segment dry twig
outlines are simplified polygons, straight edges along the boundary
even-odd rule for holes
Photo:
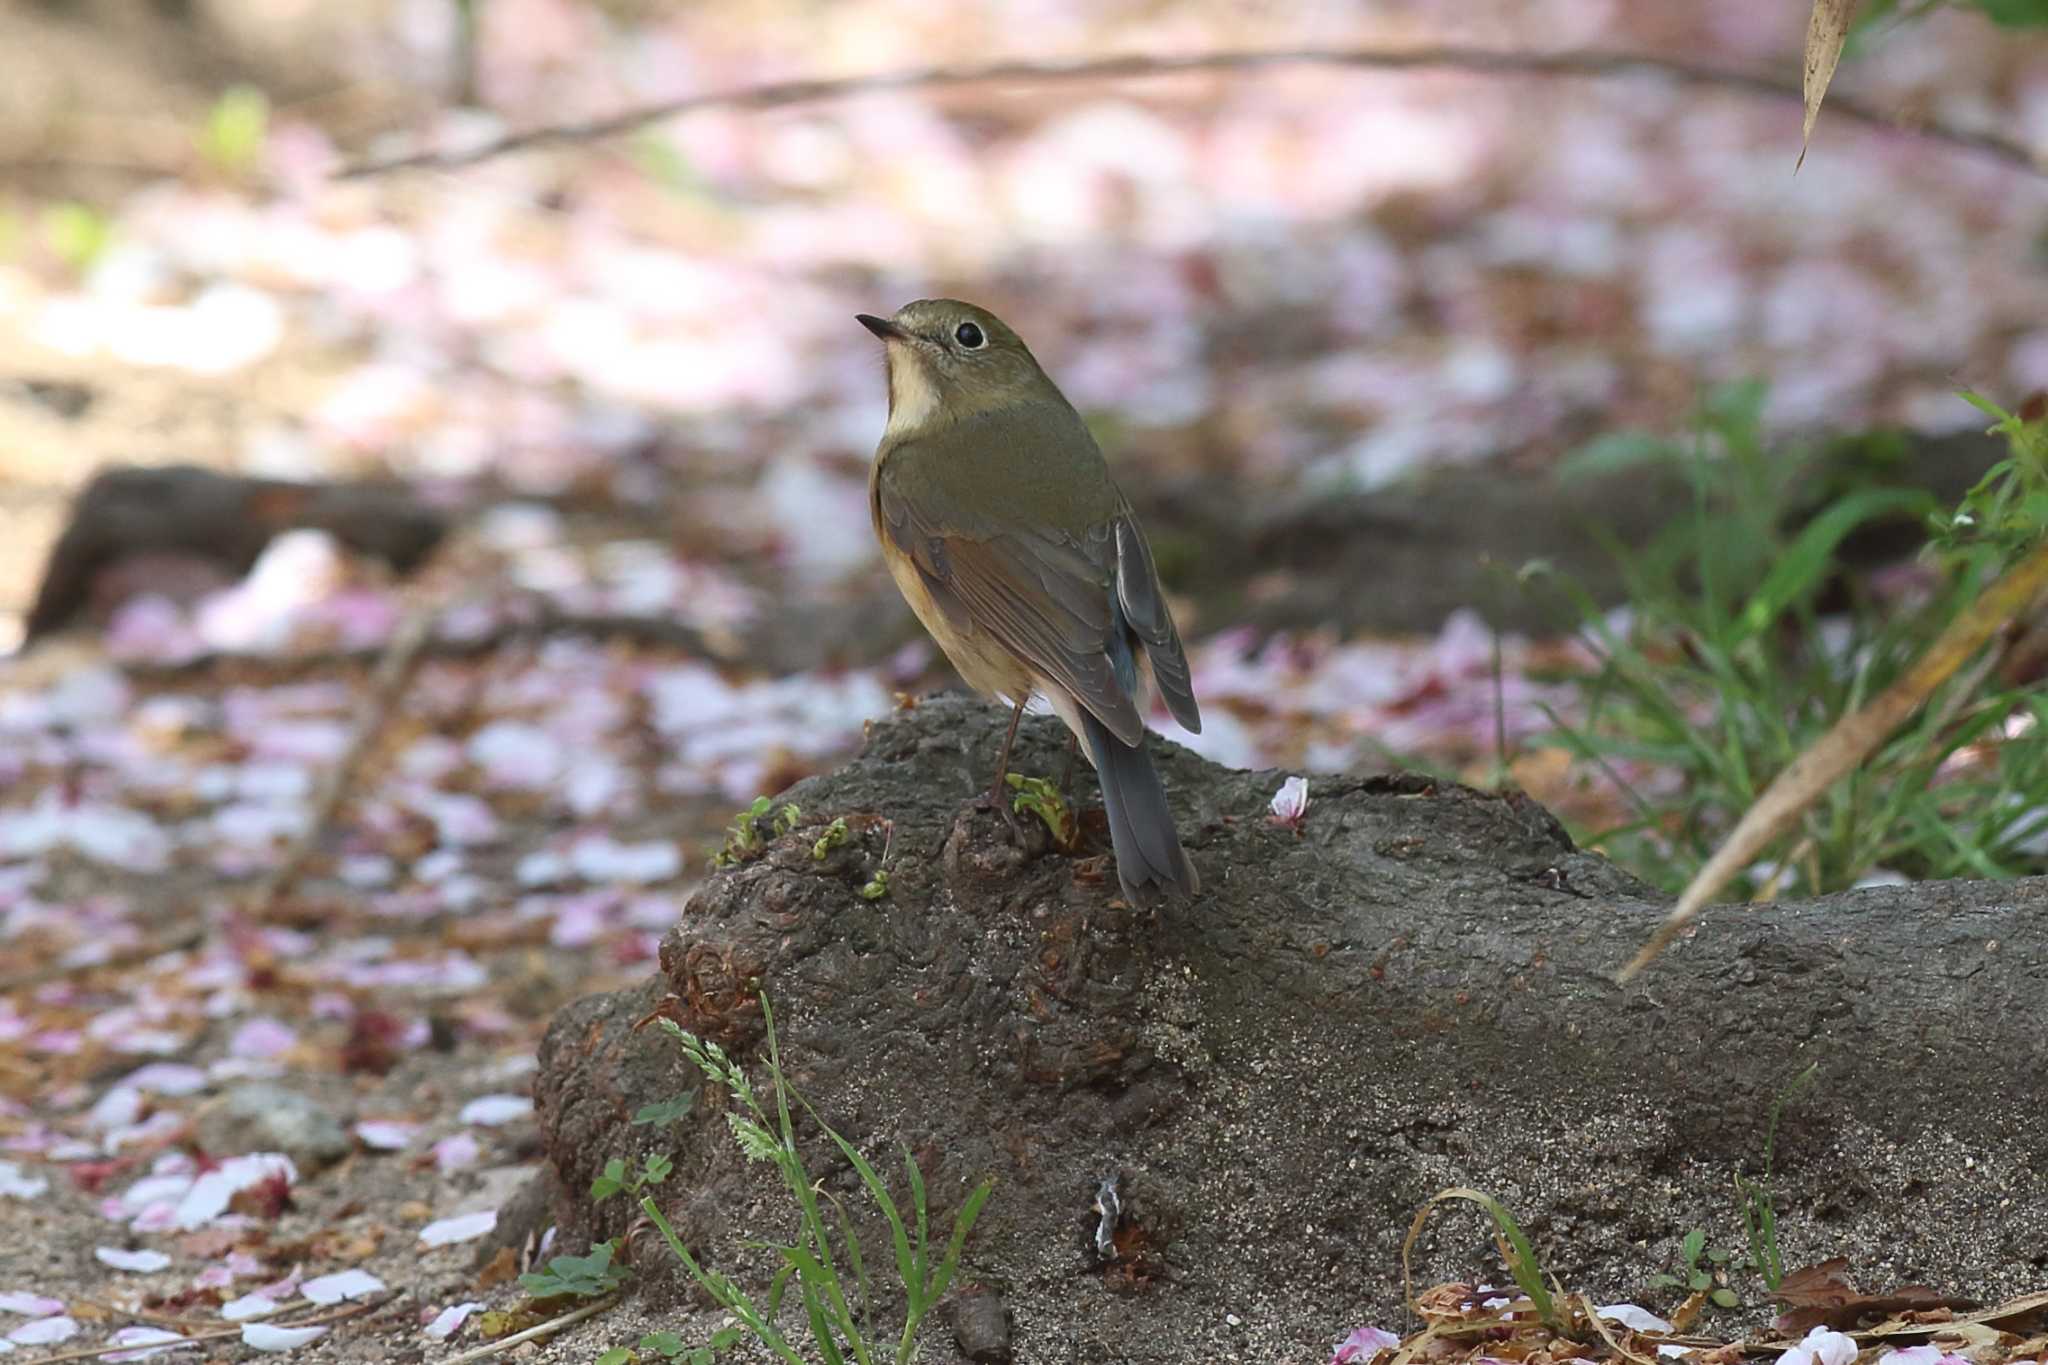
[[[595,1315],[613,1306],[618,1300],[608,1299],[572,1311],[520,1332],[487,1343],[444,1359],[437,1365],[462,1365],[467,1362],[484,1358],[528,1341],[551,1335],[565,1327]]]
[[[1689,883],[1662,925],[1616,978],[1623,984],[1640,972],[1682,933],[1710,899],[1806,811],[1812,802],[1877,748],[2000,629],[2024,612],[2048,587],[2048,542],[2043,542],[1976,597],[1897,681],[1860,710],[1841,719],[1772,781]]]
[[[992,83],[1051,84],[1291,66],[1314,66],[1388,70],[1451,70],[1485,74],[1577,78],[1652,74],[1685,84],[1723,88],[1805,105],[1801,82],[1771,74],[1727,68],[1647,52],[1515,52],[1456,45],[1388,48],[1235,50],[1166,57],[1126,54],[1061,61],[1010,61],[919,68],[838,78],[786,81],[680,97],[581,123],[543,126],[513,133],[468,150],[416,153],[344,167],[338,178],[354,179],[408,169],[452,169],[540,146],[586,143],[633,132],[650,123],[710,108],[765,109],[820,102],[880,91],[949,88]],[[1977,153],[2036,174],[2048,174],[2048,169],[2026,144],[1993,131],[1965,129],[1935,120],[1911,121],[1865,101],[1837,95],[1827,105],[1833,117],[1888,130],[1905,131]]]
[[[279,866],[265,879],[249,902],[249,913],[259,919],[295,885],[353,785],[359,767],[388,723],[416,669],[441,612],[437,606],[426,605],[415,608],[400,624],[382,654],[346,745],[327,773],[307,823]]]

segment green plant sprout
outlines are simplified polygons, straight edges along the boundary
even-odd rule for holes
[[[824,861],[833,850],[845,845],[851,837],[847,820],[843,817],[837,817],[828,825],[823,833],[814,843],[812,849],[812,858],[817,861]]]
[[[1696,1226],[1686,1234],[1680,1246],[1681,1275],[1662,1273],[1652,1276],[1648,1282],[1652,1287],[1682,1289],[1689,1293],[1704,1294],[1710,1303],[1728,1310],[1739,1306],[1739,1299],[1732,1289],[1716,1282],[1718,1274],[1732,1259],[1731,1254],[1719,1248],[1709,1250],[1706,1246],[1706,1231]]]
[[[1818,1074],[1819,1063],[1810,1064],[1783,1087],[1774,1098],[1767,1123],[1762,1176],[1756,1181],[1746,1180],[1738,1170],[1734,1178],[1752,1261],[1768,1290],[1775,1292],[1784,1280],[1784,1266],[1776,1231],[1774,1194],[1771,1185],[1774,1168],[1776,1132],[1785,1107],[1813,1084]]]
[[[940,1251],[930,1241],[928,1199],[921,1170],[906,1149],[904,1160],[912,1210],[909,1220],[867,1159],[790,1088],[782,1066],[772,1010],[763,997],[769,1083],[774,1111],[772,1118],[743,1068],[716,1043],[701,1040],[665,1017],[658,1022],[706,1077],[727,1089],[734,1103],[726,1116],[736,1141],[747,1158],[773,1164],[797,1206],[800,1221],[792,1244],[748,1243],[775,1252],[782,1262],[761,1305],[729,1278],[700,1264],[682,1242],[652,1196],[644,1193],[639,1205],[694,1280],[750,1334],[788,1365],[807,1365],[775,1322],[786,1287],[795,1282],[812,1343],[825,1365],[872,1365],[886,1359],[909,1365],[920,1326],[955,1278],[964,1245],[994,1185],[985,1179],[967,1197],[953,1221],[949,1240]],[[874,1327],[871,1283],[862,1250],[843,1206],[832,1200],[839,1230],[838,1250],[823,1214],[820,1192],[796,1148],[791,1101],[810,1113],[824,1134],[853,1167],[890,1228],[896,1271],[905,1300],[904,1322],[892,1354]]]
[[[535,1300],[566,1297],[591,1298],[603,1297],[617,1291],[625,1278],[625,1267],[614,1263],[617,1241],[608,1241],[594,1245],[586,1256],[558,1256],[551,1259],[543,1271],[523,1273],[519,1278],[520,1284]]]
[[[645,1157],[639,1171],[629,1171],[621,1158],[613,1158],[608,1161],[603,1171],[593,1182],[591,1193],[592,1199],[601,1201],[623,1191],[637,1195],[648,1187],[662,1183],[672,1171],[673,1163],[670,1158],[657,1154],[650,1154]]]
[[[593,1365],[633,1365],[646,1358],[651,1357],[683,1365],[712,1365],[717,1355],[727,1350],[744,1338],[744,1330],[736,1327],[724,1327],[715,1332],[708,1344],[694,1348],[687,1346],[677,1334],[664,1330],[643,1335],[636,1348],[614,1347],[599,1355]]]
[[[1055,846],[1064,852],[1071,852],[1077,844],[1079,832],[1078,820],[1057,787],[1047,779],[1024,776],[1016,773],[1007,773],[1006,782],[1017,794],[1012,801],[1014,811],[1037,817],[1047,827]]]
[[[264,93],[254,87],[239,85],[224,90],[210,110],[197,138],[198,153],[213,167],[227,175],[241,177],[254,170],[262,154],[268,135],[269,103]]]
[[[1504,1205],[1491,1195],[1470,1187],[1451,1187],[1432,1196],[1415,1215],[1402,1246],[1405,1297],[1413,1302],[1411,1253],[1431,1211],[1439,1204],[1453,1199],[1474,1203],[1487,1213],[1495,1227],[1497,1248],[1522,1294],[1527,1298],[1538,1320],[1554,1333],[1567,1335],[1568,1324],[1560,1303],[1564,1296],[1561,1289],[1553,1293],[1546,1274],[1529,1241]]]
[[[672,1100],[652,1103],[641,1107],[630,1121],[635,1126],[665,1126],[679,1121],[693,1112],[697,1095],[696,1091],[689,1091]]]
[[[728,836],[722,848],[712,853],[711,862],[715,868],[730,867],[757,857],[766,849],[769,837],[780,837],[793,832],[802,818],[801,808],[793,803],[785,803],[777,810],[771,798],[759,795],[747,808],[738,813],[734,821],[728,828]],[[763,835],[761,824],[764,820],[769,822],[770,835]]]

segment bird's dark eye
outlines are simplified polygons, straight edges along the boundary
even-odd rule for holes
[[[986,339],[982,330],[979,326],[971,322],[964,322],[955,329],[954,336],[957,342],[966,349],[980,349],[985,343]]]

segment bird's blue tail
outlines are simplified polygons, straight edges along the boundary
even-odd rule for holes
[[[1126,899],[1137,905],[1151,905],[1164,894],[1193,895],[1199,891],[1199,878],[1178,837],[1162,783],[1141,739],[1139,746],[1126,746],[1091,714],[1081,709],[1084,737],[1099,778],[1120,883]]]

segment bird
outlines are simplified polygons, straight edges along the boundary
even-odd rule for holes
[[[1140,523],[1082,418],[1013,330],[987,310],[955,299],[923,299],[906,304],[888,318],[858,313],[855,319],[885,344],[889,414],[868,479],[874,527],[891,576],[914,613],[971,689],[1014,706],[988,798],[1009,815],[1004,780],[1024,707],[1034,694],[1045,697],[1097,772],[1121,890],[1129,903],[1143,907],[1199,893],[1199,876],[1179,838],[1157,770],[1146,748],[1145,705],[1155,692],[1178,723],[1193,733],[1202,728],[1188,662]]]

